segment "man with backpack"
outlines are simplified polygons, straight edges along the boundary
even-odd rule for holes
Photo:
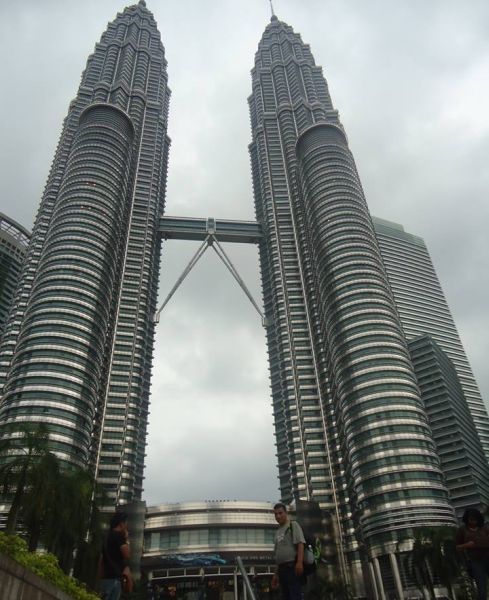
[[[129,555],[129,547],[127,521],[126,513],[116,512],[111,519],[110,524],[110,529],[104,542],[100,559],[99,567],[101,578],[100,586],[103,600],[119,600],[121,595],[122,591],[130,591],[132,584],[131,574],[128,565]]]
[[[282,503],[277,503],[274,507],[274,513],[278,526],[275,537],[275,560],[277,567],[272,579],[272,589],[280,588],[282,600],[302,600],[302,585],[304,581],[304,558],[305,538],[301,526],[295,521],[291,521],[287,512],[286,506]]]

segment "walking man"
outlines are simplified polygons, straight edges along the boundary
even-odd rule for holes
[[[282,600],[302,600],[302,584],[304,576],[304,565],[303,561],[304,555],[305,539],[301,526],[295,521],[291,521],[288,515],[286,506],[282,503],[277,503],[274,507],[274,513],[278,526],[275,537],[275,553],[276,571],[273,576],[272,581],[272,589],[280,588]]]
[[[102,598],[105,600],[119,600],[122,592],[122,579],[125,578],[131,581],[131,574],[128,566],[129,554],[129,546],[127,522],[127,516],[121,512],[116,512],[111,519],[110,524],[110,530],[104,542],[102,553],[100,558],[101,586]]]

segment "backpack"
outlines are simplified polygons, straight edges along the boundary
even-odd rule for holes
[[[304,574],[309,575],[316,571],[317,562],[319,558],[319,554],[315,552],[316,545],[314,541],[305,536],[304,555],[303,554]],[[291,534],[292,536],[292,529],[294,521],[290,521],[290,526]]]

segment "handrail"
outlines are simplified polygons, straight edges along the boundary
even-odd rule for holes
[[[236,556],[236,562],[243,578],[244,583],[246,588],[246,590],[249,594],[251,600],[256,600],[256,597],[250,582],[249,578],[242,560],[240,556]]]

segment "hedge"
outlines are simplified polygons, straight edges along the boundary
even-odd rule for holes
[[[39,554],[28,551],[26,542],[18,536],[14,535],[8,535],[0,531],[0,553],[4,553],[23,566],[69,595],[75,600],[100,600],[100,597],[86,589],[85,585],[73,578],[65,574],[59,567],[57,558],[53,555],[48,553]]]

